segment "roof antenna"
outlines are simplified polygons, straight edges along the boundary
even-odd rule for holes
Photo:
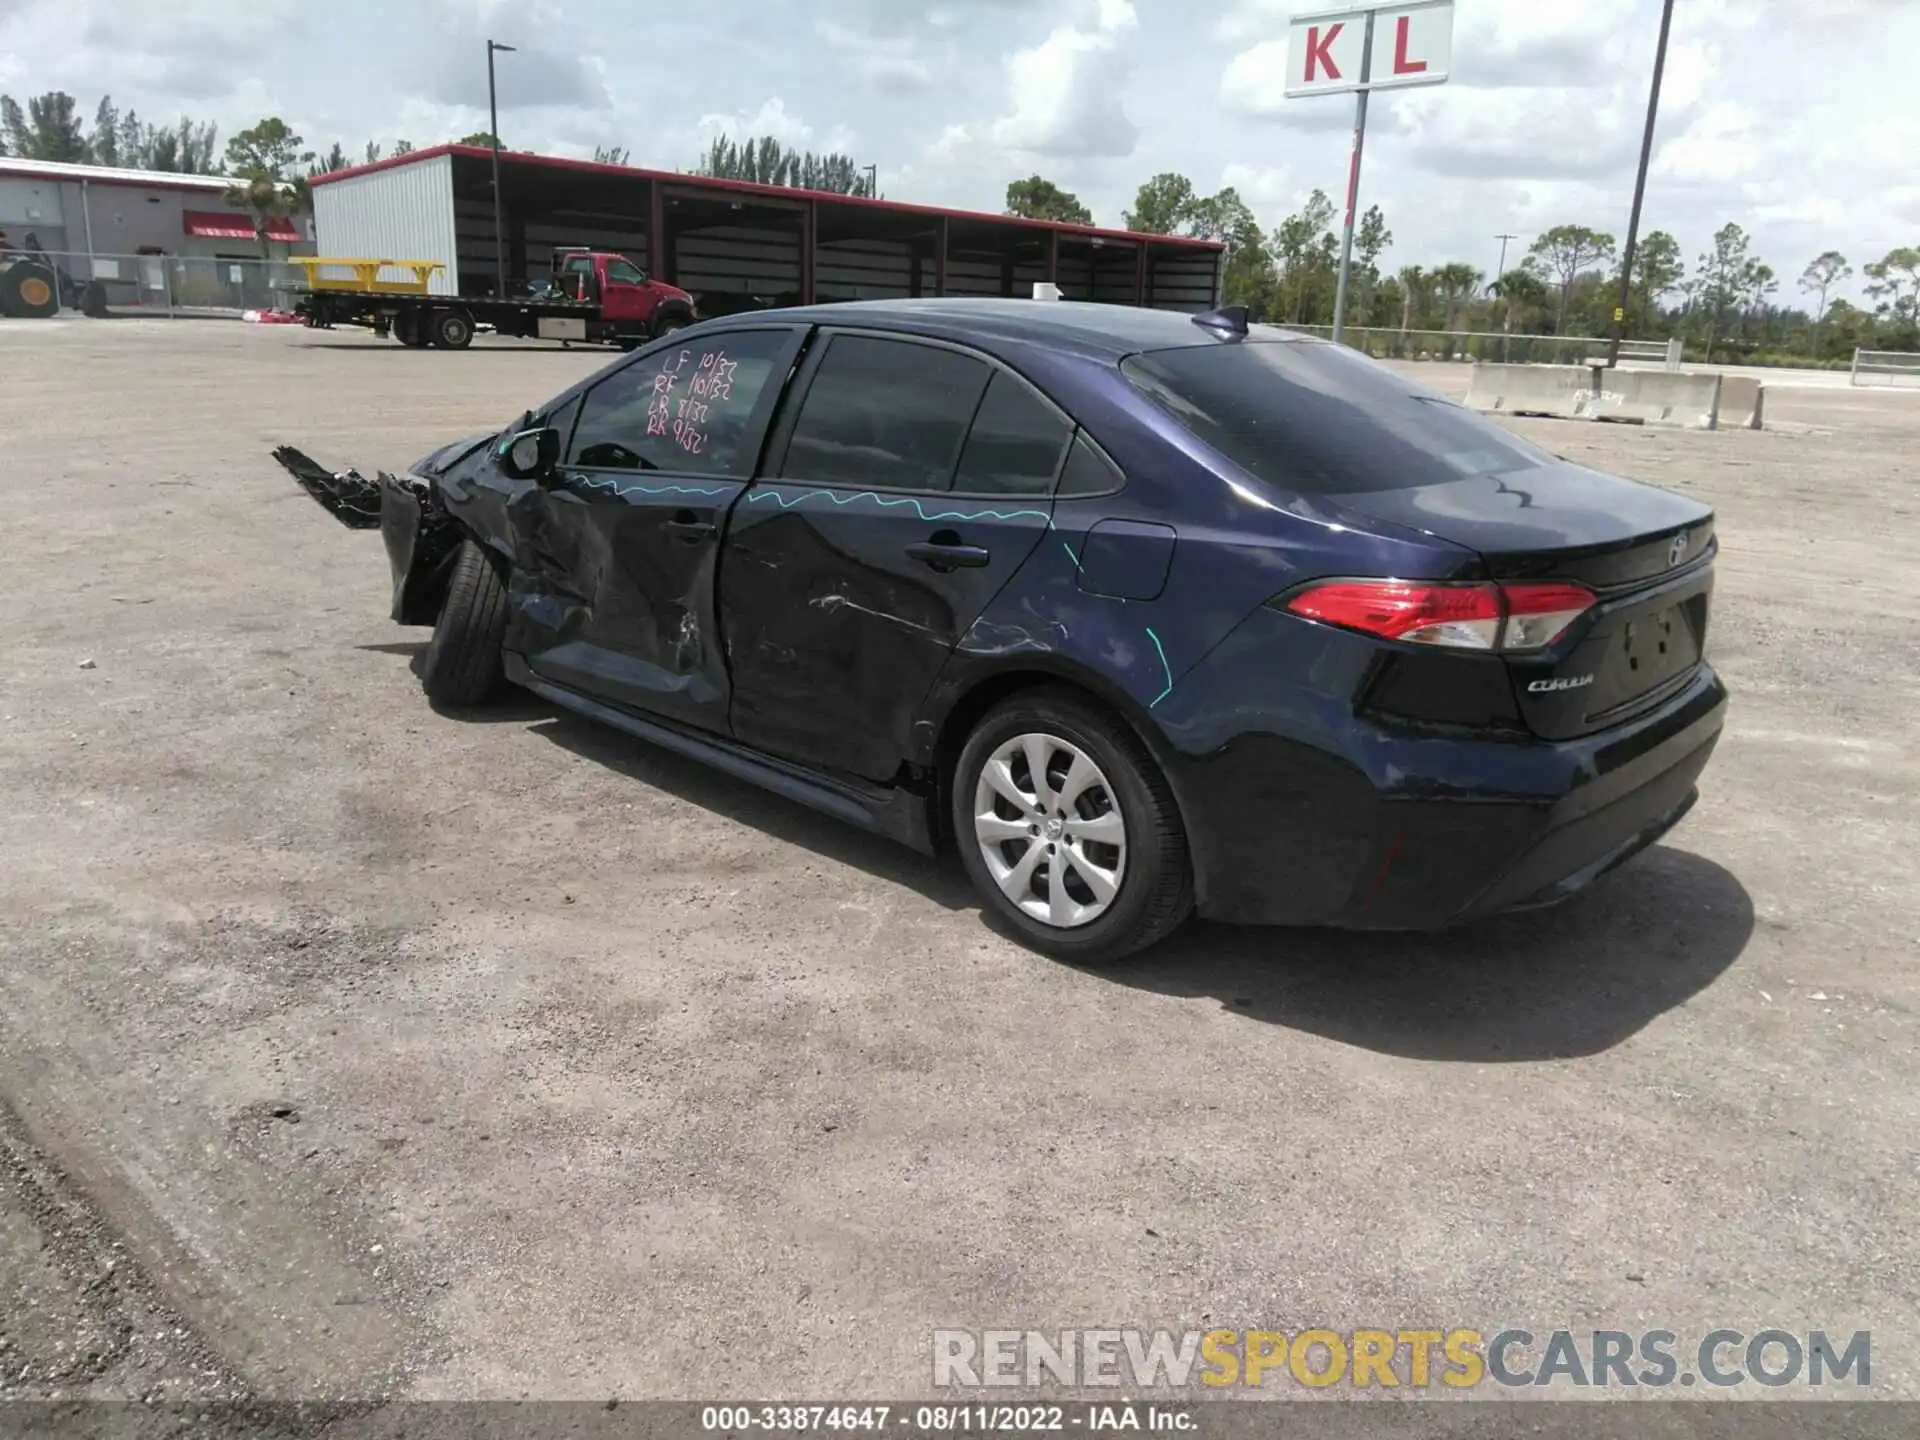
[[[1242,338],[1249,333],[1249,308],[1243,305],[1233,305],[1194,315],[1191,322],[1226,338]]]

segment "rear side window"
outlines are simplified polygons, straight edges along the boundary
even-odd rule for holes
[[[808,389],[793,430],[782,469],[783,478],[836,486],[923,491],[950,490],[961,447],[992,374],[988,364],[953,351],[914,343],[843,334],[832,337]]]
[[[591,469],[640,470],[748,478],[757,457],[756,409],[768,385],[781,383],[793,337],[790,331],[733,331],[661,349],[621,368],[586,391],[568,450],[568,466]]]
[[[963,449],[953,489],[964,493],[1039,495],[1050,493],[1073,427],[1028,384],[1004,371],[993,373]]]
[[[1420,390],[1391,371],[1341,346],[1318,342],[1250,341],[1151,352],[1130,358],[1121,366],[1129,380],[1193,433],[1259,479],[1293,491],[1336,494],[1410,488],[1532,468],[1551,461],[1546,452],[1480,416]]]

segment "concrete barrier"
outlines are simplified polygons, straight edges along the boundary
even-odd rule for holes
[[[1575,366],[1475,363],[1465,403],[1469,408],[1492,413],[1577,419],[1587,418],[1594,378],[1590,366]]]
[[[1711,430],[1720,427],[1724,385],[1730,380],[1717,373],[1682,373],[1612,369],[1602,366],[1571,366],[1475,364],[1465,405],[1489,413],[1662,425]],[[1750,398],[1742,384],[1735,400],[1736,424],[1758,426],[1759,397]]]
[[[1723,375],[1719,404],[1718,429],[1763,429],[1766,386],[1758,377]]]
[[[1718,426],[1723,376],[1716,373],[1681,373],[1595,368],[1586,418],[1624,423],[1668,425],[1684,428],[1711,430]]]

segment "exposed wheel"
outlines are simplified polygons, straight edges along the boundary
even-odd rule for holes
[[[426,694],[436,704],[460,709],[480,705],[497,693],[503,684],[502,647],[507,621],[507,594],[499,573],[480,546],[469,539],[461,545],[422,668],[422,681]]]
[[[414,309],[396,312],[391,323],[391,333],[398,342],[410,348],[420,348],[430,344],[422,314]]]
[[[970,736],[957,763],[952,786],[952,829],[967,870],[986,905],[1033,947],[1065,960],[1091,965],[1111,963],[1163,939],[1185,919],[1194,905],[1185,832],[1170,787],[1136,736],[1072,693],[1045,689],[1017,696],[988,713]]]
[[[57,279],[53,271],[42,265],[28,261],[22,261],[0,270],[0,313],[19,318],[47,318],[57,314],[59,307]]]
[[[683,315],[677,314],[670,314],[661,318],[654,326],[653,333],[655,338],[662,337],[684,328],[691,322]]]
[[[456,309],[440,309],[432,312],[427,322],[428,334],[432,344],[438,348],[458,349],[467,347],[473,338],[474,324],[465,311]]]

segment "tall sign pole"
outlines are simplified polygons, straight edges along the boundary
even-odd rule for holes
[[[1659,100],[1674,8],[1674,0],[1665,0],[1658,38],[1643,141],[1622,265],[1621,292],[1615,310],[1607,366],[1617,368],[1628,308],[1631,302],[1631,285],[1645,190],[1656,126]]]
[[[1343,340],[1370,97],[1373,91],[1445,83],[1450,73],[1454,0],[1401,0],[1296,16],[1292,21],[1286,94],[1289,98],[1355,92],[1356,118],[1349,172],[1333,321],[1333,340]]]
[[[1370,11],[1365,16],[1364,47],[1361,64],[1360,85],[1356,101],[1356,115],[1332,328],[1332,341],[1337,344],[1343,341],[1347,298],[1370,94],[1370,75],[1376,14]]]

